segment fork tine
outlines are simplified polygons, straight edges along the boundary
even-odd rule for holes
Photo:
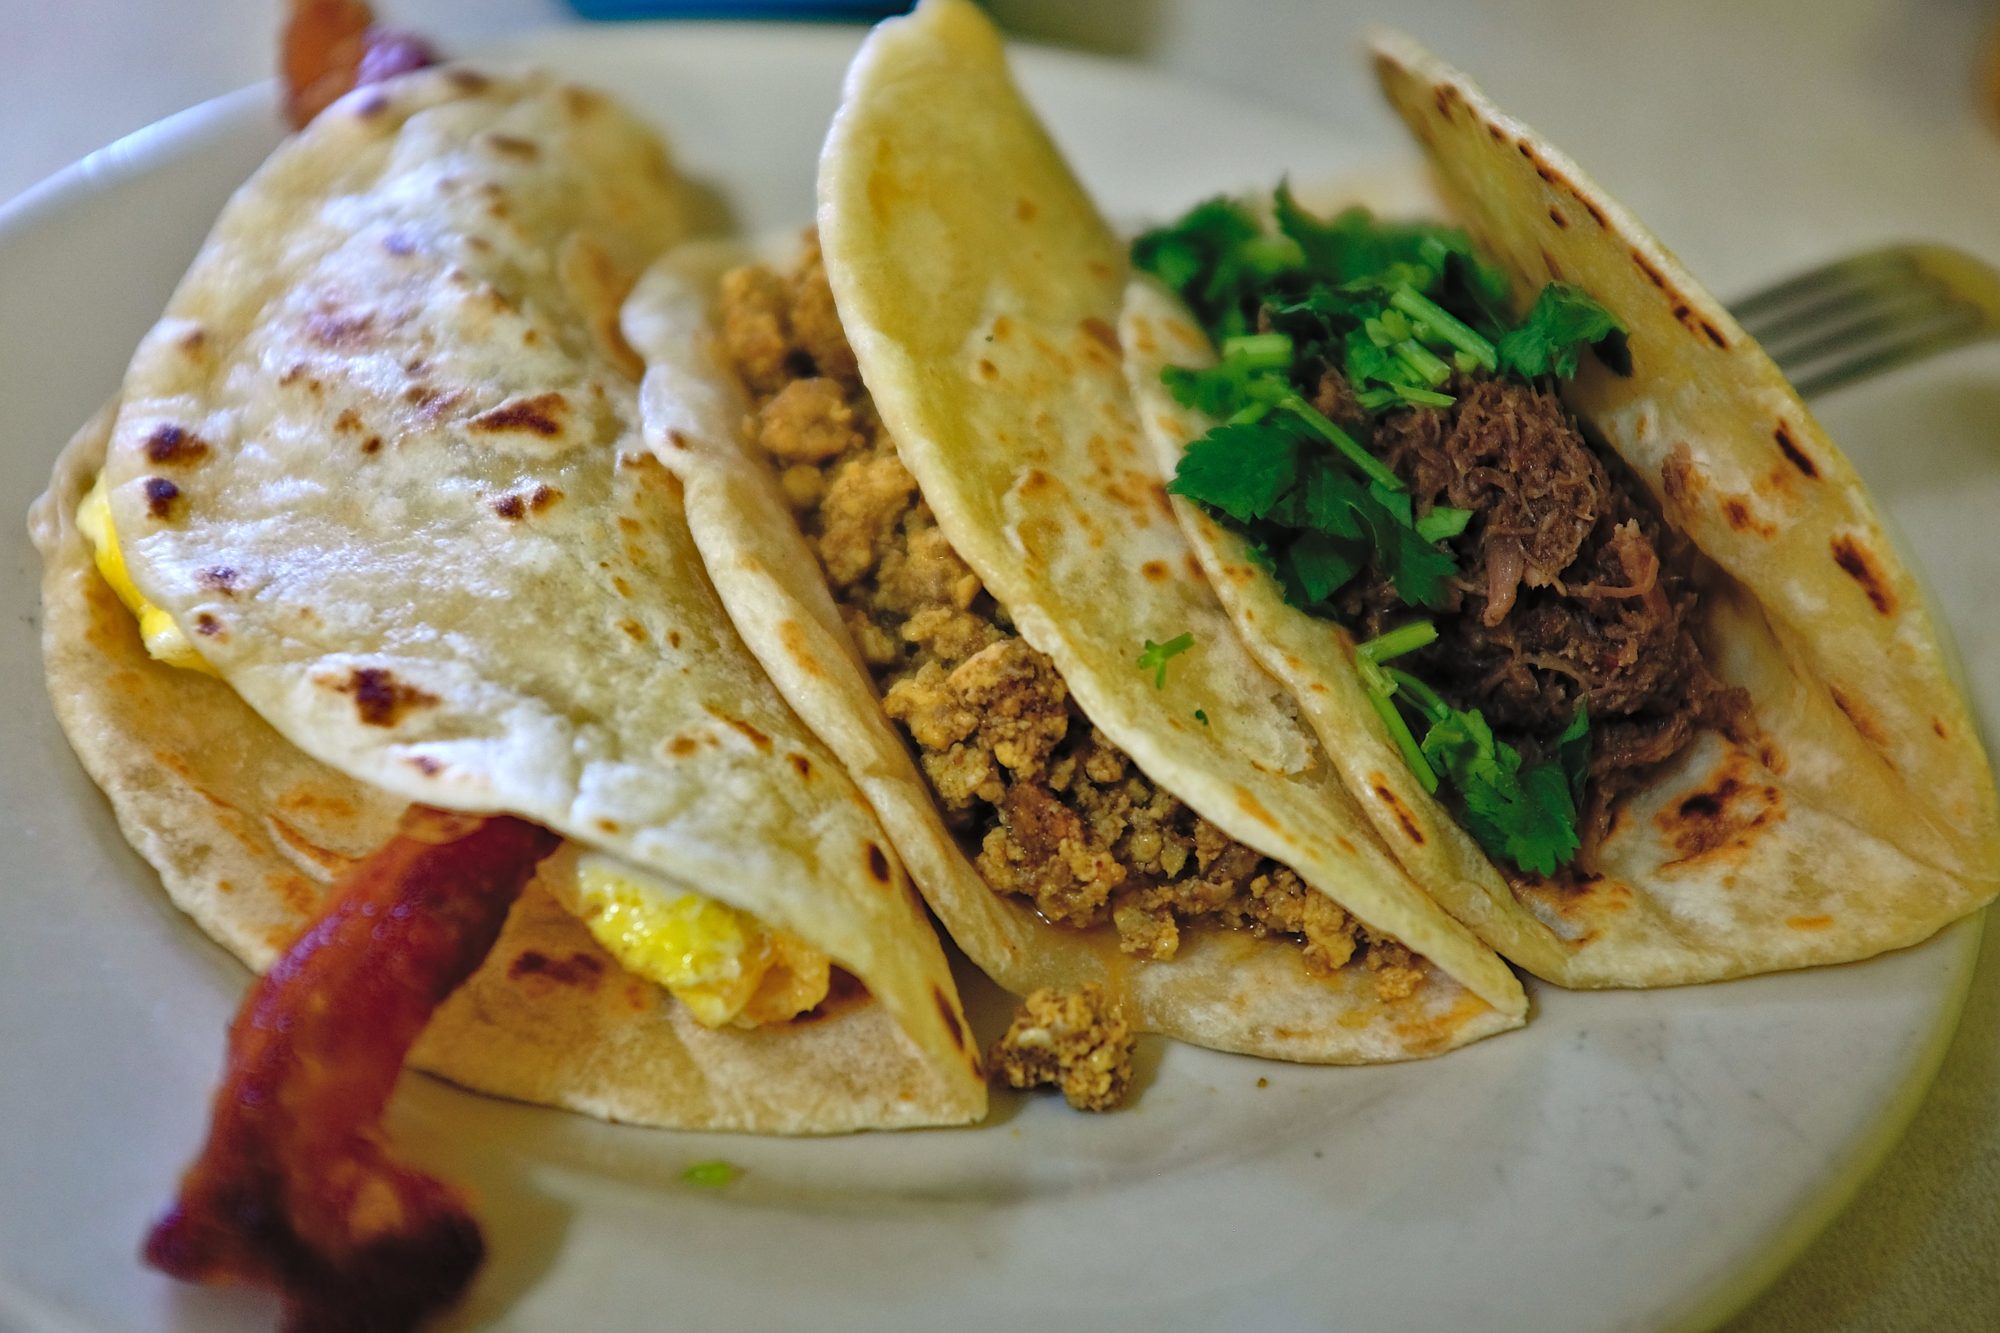
[[[1773,317],[1787,306],[1804,299],[1819,299],[1822,295],[1864,287],[1900,284],[1918,270],[1910,253],[1904,247],[1888,247],[1824,265],[1779,282],[1732,304],[1732,312],[1744,326]]]
[[[1733,305],[1738,321],[1775,361],[1801,394],[1816,394],[1996,334],[2000,334],[2000,274],[1983,260],[1949,247],[1919,244],[1886,247],[1830,263],[1780,282]]]
[[[1832,340],[1812,354],[1779,361],[1798,393],[1807,397],[1976,341],[1991,333],[1975,307],[1961,305],[1955,308],[1951,319],[1926,326],[1911,326],[1898,330],[1895,337],[1848,345]]]
[[[1839,334],[1843,336],[1886,322],[1911,322],[1958,305],[1944,290],[1927,285],[1910,285],[1878,291],[1829,293],[1824,300],[1797,304],[1754,328],[1747,328],[1775,359],[1784,360],[1795,354],[1790,348]]]

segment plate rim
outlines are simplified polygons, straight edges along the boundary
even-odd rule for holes
[[[1844,1154],[1831,1159],[1810,1192],[1751,1249],[1737,1252],[1707,1290],[1665,1318],[1662,1329],[1712,1329],[1742,1311],[1781,1275],[1846,1208],[1904,1135],[1929,1093],[1954,1037],[1980,961],[1987,908],[1938,931],[1951,939],[1933,1020],[1894,1095],[1878,1108]],[[48,224],[120,184],[158,169],[162,156],[209,151],[214,137],[243,126],[243,116],[273,113],[276,80],[268,77],[206,99],[124,134],[41,178],[0,204],[0,251],[22,234]],[[570,47],[609,46],[633,35],[768,37],[850,47],[869,25],[849,23],[654,20],[607,25],[561,24],[529,28],[469,45],[465,59],[532,59],[532,48],[551,42]],[[1010,56],[1027,64],[1064,66],[1131,86],[1173,87],[1277,122],[1308,123],[1302,114],[1235,95],[1127,58],[1069,49],[1009,36]],[[0,1272],[0,1292],[15,1309],[38,1318],[57,1315],[76,1328],[74,1313]],[[1944,948],[1946,942],[1935,937],[1910,948]],[[1329,123],[1329,138],[1350,133],[1347,127]],[[1379,154],[1387,160],[1409,157],[1404,154]]]

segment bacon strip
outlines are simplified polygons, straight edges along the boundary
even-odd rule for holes
[[[379,1122],[406,1055],[436,1007],[477,968],[494,944],[512,902],[559,838],[512,817],[478,818],[413,807],[395,838],[345,877],[326,912],[250,992],[231,1027],[226,1075],[214,1098],[209,1139],[182,1181],[179,1199],[148,1236],[143,1255],[150,1265],[185,1281],[258,1285],[281,1293],[291,1333],[355,1329],[402,1330],[455,1301],[482,1261],[485,1243],[458,1190],[388,1158]]]
[[[292,0],[280,50],[280,69],[284,84],[284,109],[289,124],[301,129],[326,107],[353,88],[436,63],[437,53],[420,37],[378,25],[366,0]]]

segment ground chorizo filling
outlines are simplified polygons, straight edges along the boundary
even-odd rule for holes
[[[1088,1111],[1110,1111],[1124,1100],[1131,1086],[1135,1035],[1121,1008],[1094,982],[1073,991],[1036,990],[1027,997],[1005,1034],[993,1047],[988,1062],[996,1078],[1019,1090],[1055,1085],[1073,1108]]]
[[[1385,1001],[1412,995],[1424,976],[1419,958],[1392,940],[1378,939],[1290,869],[1233,840],[1150,780],[1081,714],[1049,659],[1029,646],[946,540],[877,417],[835,310],[816,242],[809,237],[803,259],[790,275],[757,265],[735,269],[721,281],[720,342],[754,403],[748,433],[770,458],[889,712],[909,736],[949,823],[974,851],[975,865],[994,891],[1026,898],[1052,924],[1074,928],[1114,927],[1122,951],[1148,959],[1173,959],[1188,927],[1201,923],[1296,939],[1313,971],[1328,974],[1359,958]]]

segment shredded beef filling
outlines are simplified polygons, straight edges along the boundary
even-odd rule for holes
[[[720,340],[755,404],[748,430],[773,463],[890,714],[909,735],[948,820],[975,852],[976,867],[996,891],[1027,898],[1050,923],[1079,929],[1113,925],[1123,951],[1153,960],[1174,958],[1186,927],[1198,921],[1298,940],[1309,968],[1328,974],[1360,956],[1385,1001],[1410,995],[1423,979],[1421,960],[1392,940],[1378,939],[1290,869],[1234,841],[1153,783],[1081,714],[1049,659],[1020,638],[980,581],[946,541],[874,411],[835,311],[816,243],[811,241],[795,275],[749,266],[728,273],[721,284]]]
[[[1591,754],[1583,836],[1586,850],[1602,838],[1614,803],[1683,749],[1701,728],[1730,726],[1747,705],[1742,691],[1723,686],[1709,669],[1694,635],[1693,547],[1665,525],[1647,492],[1620,462],[1594,450],[1553,391],[1505,380],[1456,379],[1450,408],[1402,408],[1366,423],[1337,370],[1321,374],[1314,405],[1337,422],[1366,431],[1374,450],[1410,487],[1418,513],[1440,504],[1471,510],[1475,517],[1449,546],[1460,567],[1449,606],[1434,618],[1440,637],[1411,658],[1412,670],[1458,708],[1480,708],[1495,731],[1532,761],[1541,757],[1584,702],[1591,718]],[[1368,569],[1343,592],[1339,611],[1361,638],[1373,637],[1411,615],[1380,570]]]

